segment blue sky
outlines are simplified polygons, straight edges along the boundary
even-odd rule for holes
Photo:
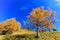
[[[2,22],[7,19],[12,18],[16,18],[17,20],[17,21],[21,22],[22,28],[24,25],[23,20],[25,20],[26,22],[27,17],[26,19],[27,14],[28,16],[29,14],[32,10],[34,8],[35,8],[43,6],[46,8],[48,7],[51,8],[51,9],[56,11],[57,12],[56,17],[58,20],[58,21],[55,25],[57,30],[60,31],[60,0],[0,0],[0,22]]]

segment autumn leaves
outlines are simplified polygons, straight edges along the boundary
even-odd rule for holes
[[[56,20],[55,19],[55,11],[52,11],[52,10],[48,8],[47,10],[44,10],[44,7],[39,8],[33,9],[29,16],[26,17],[29,19],[30,24],[35,26],[37,29],[37,36],[36,37],[40,36],[38,35],[39,27],[40,29],[42,24],[42,27],[46,28],[47,30],[48,28],[50,32],[50,28],[53,29],[55,29],[54,24]],[[44,30],[43,28],[42,30]]]
[[[18,22],[17,22],[15,18],[10,18],[12,19],[9,19],[5,21],[0,24],[0,32],[10,32],[8,31],[12,32],[17,30],[21,30],[20,29],[21,24]]]
[[[42,8],[36,8],[31,11],[30,15],[27,16],[27,18],[29,22],[29,24],[33,25],[37,28],[37,32],[39,31],[39,27],[40,29],[42,24],[42,27],[49,29],[52,28],[50,29],[55,30],[54,23],[56,22],[55,17],[56,12],[51,10],[50,8],[46,9],[43,8],[45,7],[40,7]],[[5,21],[0,24],[0,30],[10,30],[10,29],[14,31],[16,30],[20,30],[21,23],[20,25],[19,21],[18,23],[15,18],[11,18],[11,19]],[[44,29],[43,28],[43,30],[44,30]]]
[[[55,11],[52,11],[52,10],[48,8],[47,10],[44,10],[44,7],[40,7],[42,8],[37,8],[32,10],[32,11],[28,17],[29,21],[34,24],[36,24],[38,21],[38,25],[40,25],[40,23],[43,27],[48,28],[46,27],[54,28],[54,24],[53,23],[57,20],[53,19],[55,18]]]

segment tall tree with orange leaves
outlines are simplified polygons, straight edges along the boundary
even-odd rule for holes
[[[29,13],[31,14],[27,16],[28,19],[30,24],[35,26],[37,29],[37,36],[35,37],[39,37],[40,35],[39,36],[40,32],[39,34],[39,29],[41,26],[41,25],[45,28],[50,28],[54,29],[55,27],[54,28],[55,18],[55,11],[52,11],[52,10],[48,8],[47,10],[44,10],[44,7],[40,7],[42,8],[37,8],[33,9],[31,13]]]

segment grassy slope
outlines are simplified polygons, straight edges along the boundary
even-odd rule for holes
[[[41,32],[40,34],[41,34],[39,39],[38,39],[35,38],[35,34],[30,34],[30,35],[29,34],[26,34],[26,35],[21,35],[21,36],[24,36],[19,39],[26,40],[22,38],[26,38],[27,37],[27,40],[60,40],[60,32]],[[24,37],[25,36],[25,37]]]
[[[39,39],[35,38],[36,34],[37,33],[33,31],[21,30],[23,31],[19,31],[15,32],[12,34],[8,36],[0,35],[0,40],[5,38],[5,40],[10,40],[8,39],[13,40],[60,40],[60,32],[40,32],[40,38]]]

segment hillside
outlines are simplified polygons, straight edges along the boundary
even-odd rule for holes
[[[36,34],[35,36],[36,33],[32,33],[32,31],[30,32],[30,31],[25,33],[21,32],[23,33],[17,32],[13,35],[13,34],[8,36],[6,35],[0,35],[0,40],[2,39],[7,40],[60,40],[60,32],[41,32],[40,35],[41,33],[40,38],[36,39],[38,38],[35,38]]]
[[[60,32],[55,32],[57,31],[53,32],[45,32],[39,31],[40,33],[40,38],[35,38],[36,34],[36,31],[30,30],[32,29],[24,28],[20,28],[21,24],[18,22],[17,22],[15,18],[11,18],[13,19],[9,19],[0,24],[0,40],[60,40]],[[12,31],[12,29],[13,29],[13,30]]]

